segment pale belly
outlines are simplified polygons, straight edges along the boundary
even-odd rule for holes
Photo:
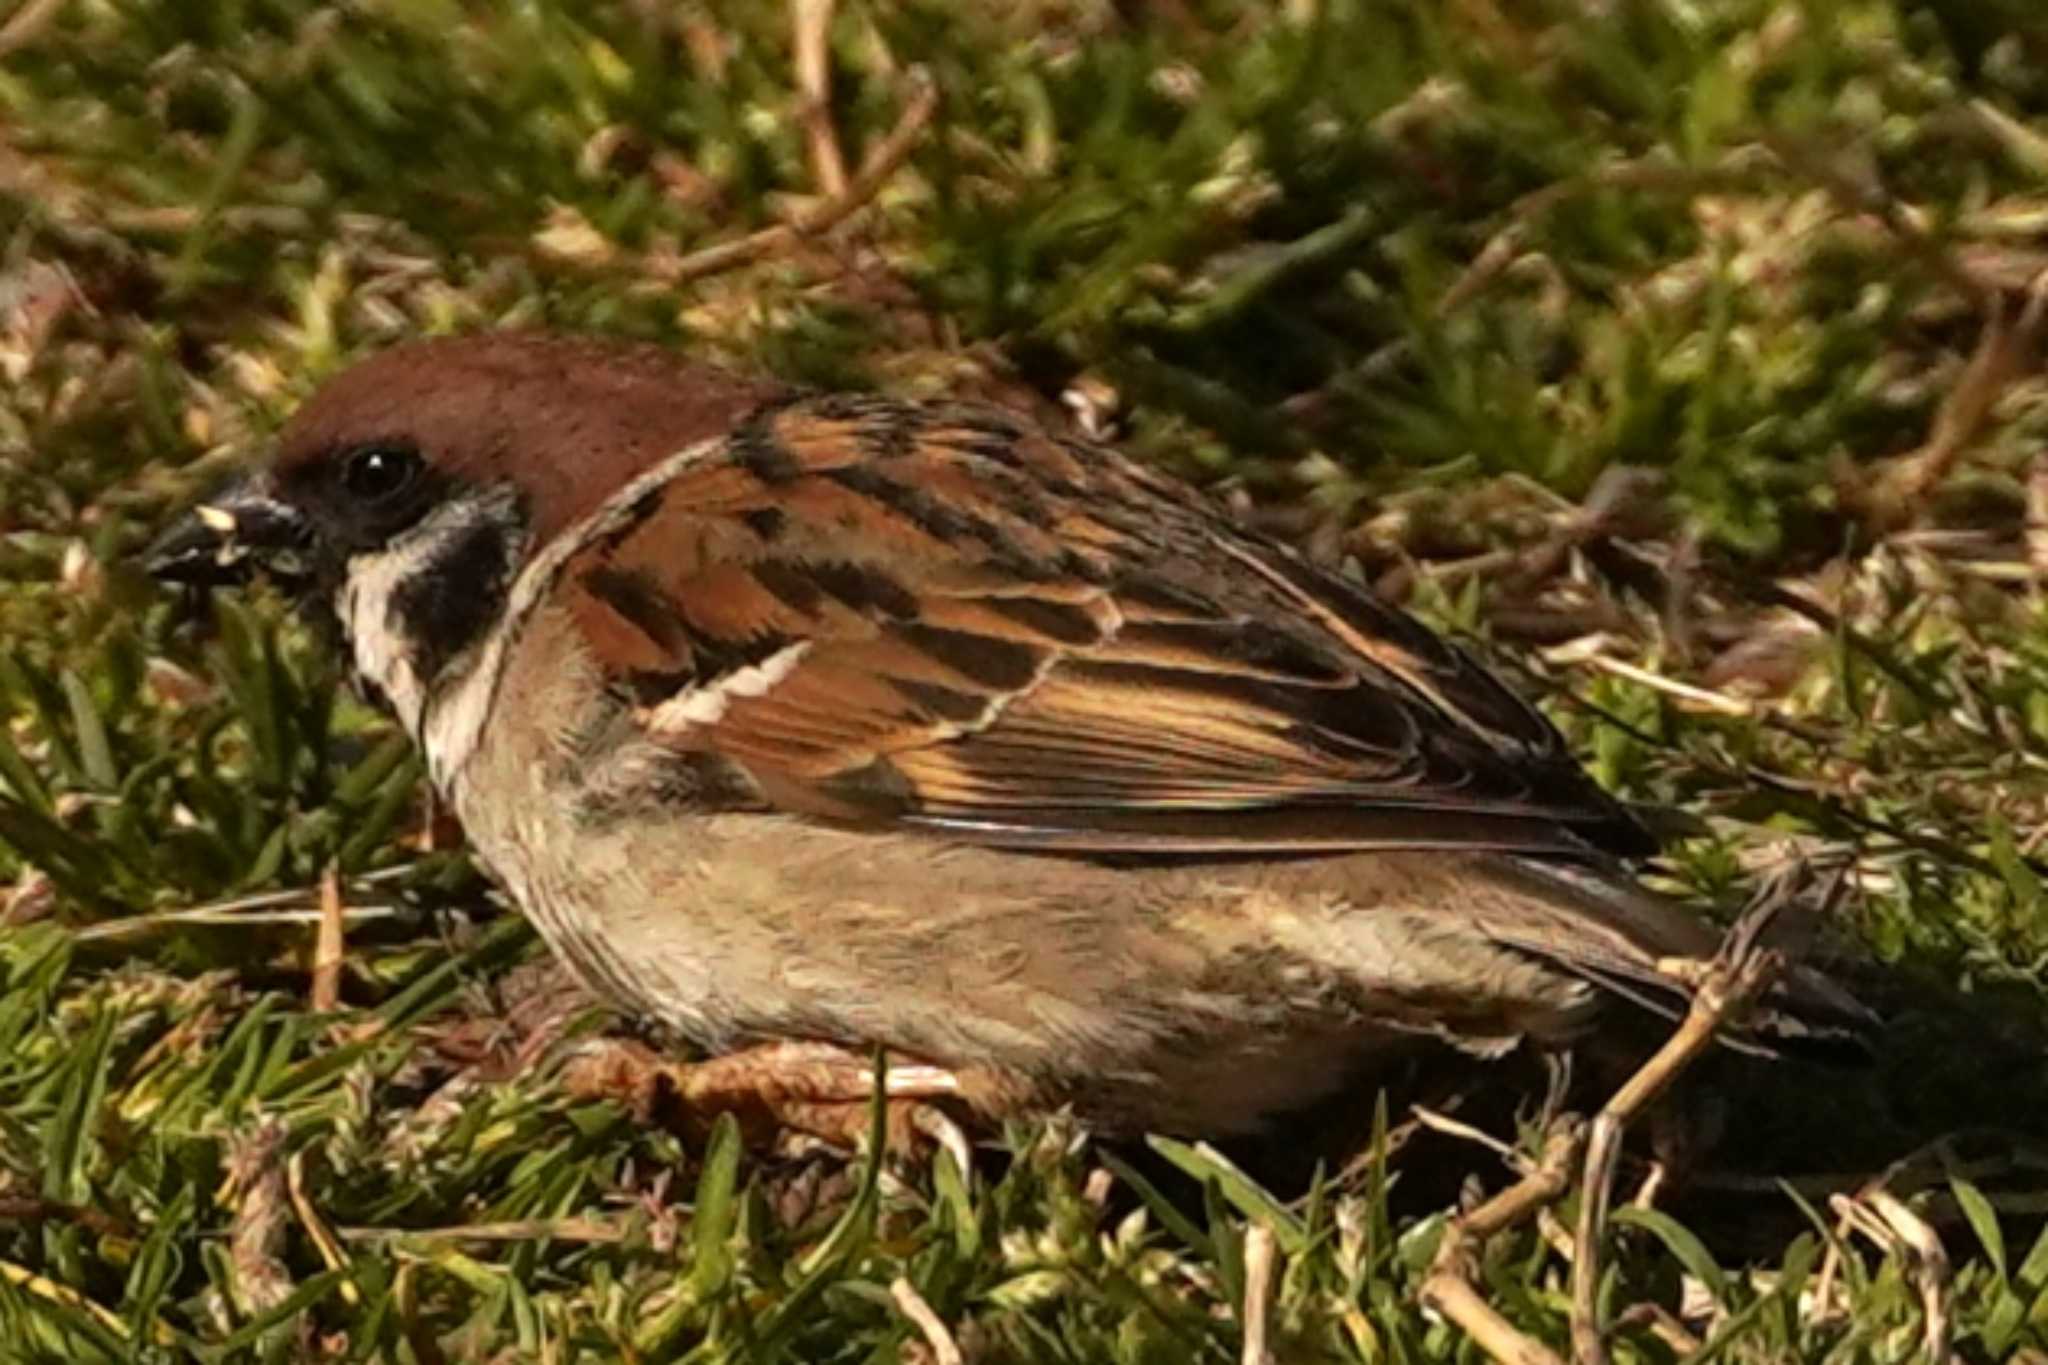
[[[534,726],[490,728],[445,787],[478,854],[556,954],[626,1014],[665,1025],[710,1050],[781,1036],[886,1047],[987,1078],[983,1089],[1029,1106],[1071,1103],[1106,1125],[1226,1133],[1325,1097],[1379,1053],[1433,1034],[1480,1052],[1505,1049],[1526,1033],[1563,1038],[1584,1025],[1595,1003],[1586,983],[1534,957],[1495,946],[1456,913],[1458,859],[1435,855],[1357,855],[1312,862],[1136,869],[944,844],[910,836],[834,831],[775,814],[706,815],[634,790],[636,756],[620,749],[575,769],[567,736],[589,720],[575,702],[592,694],[561,670],[527,669],[531,695],[500,697],[500,713],[561,717],[560,731]],[[597,790],[627,796],[597,815],[577,798]]]

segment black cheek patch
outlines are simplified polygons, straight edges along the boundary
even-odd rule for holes
[[[415,642],[417,675],[423,680],[434,679],[451,660],[475,643],[500,612],[508,590],[511,568],[511,528],[484,520],[466,527],[450,537],[430,562],[393,592],[389,610],[405,639]]]

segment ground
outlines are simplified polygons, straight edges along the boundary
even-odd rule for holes
[[[1549,708],[1603,784],[1654,811],[1671,849],[1653,876],[1721,915],[1790,863],[1847,864],[1845,892],[1813,946],[1887,1013],[1874,1063],[1713,1068],[1694,1128],[1722,1133],[1670,1205],[1619,1214],[1600,1300],[1619,1360],[2042,1360],[2048,1351],[2048,818],[2048,397],[2038,336],[2048,255],[2048,19],[2033,0],[1536,0],[717,3],[23,0],[0,20],[0,1360],[159,1360],[1422,1360],[1474,1358],[1466,1336],[1416,1304],[1459,1180],[1493,1190],[1514,1173],[1486,1144],[1417,1127],[1405,1094],[1359,1125],[1362,1160],[1272,1191],[1220,1154],[1169,1142],[1109,1150],[1056,1123],[993,1137],[970,1171],[745,1153],[724,1127],[678,1137],[561,1083],[579,1043],[620,1025],[559,983],[420,797],[418,763],[274,601],[180,601],[141,581],[128,558],[174,505],[250,457],[303,393],[353,355],[408,335],[536,322],[640,336],[819,385],[990,395],[1120,439],[1459,635]],[[1570,1202],[1551,1224],[1509,1232],[1480,1256],[1481,1293],[1515,1327],[1565,1350]],[[1534,1147],[1501,1082],[1462,1110],[1486,1136]]]

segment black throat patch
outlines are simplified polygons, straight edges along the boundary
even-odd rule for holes
[[[418,568],[393,590],[388,609],[390,624],[410,645],[415,676],[429,684],[451,663],[478,642],[506,605],[524,532],[523,519],[509,501],[493,500],[477,501],[466,520],[443,531]]]

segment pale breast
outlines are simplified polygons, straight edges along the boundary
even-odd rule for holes
[[[437,776],[477,854],[552,949],[602,995],[708,1042],[718,1038],[719,984],[697,920],[675,898],[677,872],[689,862],[682,826],[672,828],[663,848],[650,848],[645,830],[591,822],[581,807],[589,755],[579,752],[577,736],[606,705],[595,671],[576,643],[571,624],[545,607],[531,611],[516,634],[493,645],[494,684],[478,703],[452,694],[428,720],[429,742],[443,729],[468,741],[437,765]],[[474,704],[490,711],[490,724],[457,727],[453,708]],[[484,695],[487,677],[482,668],[462,685]]]
[[[1526,1032],[1554,1037],[1582,1023],[1593,1002],[1586,983],[1484,939],[1458,914],[1505,892],[1461,880],[1441,855],[1365,855],[1319,862],[1141,869],[948,845],[917,836],[829,829],[773,812],[701,814],[676,790],[688,782],[605,694],[567,614],[538,606],[508,647],[495,713],[449,787],[475,848],[555,952],[603,996],[713,1048],[779,1035],[891,1046],[911,1055],[1000,1077],[1011,1092],[1055,1103],[1073,1099],[1105,1123],[1222,1132],[1325,1096],[1378,1052],[1426,1034],[1493,1051]]]

